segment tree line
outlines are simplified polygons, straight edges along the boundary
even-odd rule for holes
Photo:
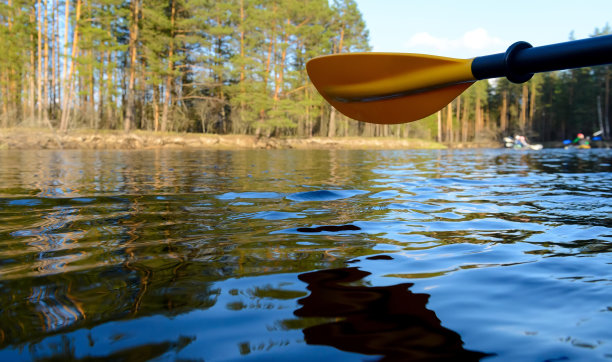
[[[0,60],[1,126],[7,127],[19,124],[55,127],[62,131],[77,127],[108,129],[234,133],[276,135],[328,133],[326,120],[331,112],[308,80],[304,65],[309,58],[323,54],[369,50],[367,29],[354,0],[336,0],[330,5],[327,0],[232,0],[223,2],[210,0],[4,0],[0,5],[2,49],[9,53]]]
[[[338,113],[320,97],[308,79],[305,69],[306,60],[318,55],[370,50],[367,27],[354,0],[275,0],[46,0],[1,0],[0,5],[0,49],[4,50],[0,60],[0,127],[28,126],[49,127],[63,132],[76,128],[166,131],[273,136],[384,136],[429,138],[451,143],[479,141],[517,132],[544,140],[564,138],[575,132],[589,132],[602,129],[610,136],[610,66],[540,74],[521,86],[502,79],[493,82],[478,82],[436,115],[412,124],[387,126],[366,124],[350,120]],[[610,33],[607,26],[596,30],[593,36]]]

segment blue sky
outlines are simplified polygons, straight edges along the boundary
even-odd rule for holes
[[[529,0],[486,1],[477,0],[356,0],[370,32],[370,42],[374,51],[391,52],[421,53],[461,58],[468,58],[489,54],[503,52],[510,44],[520,40],[526,41],[535,46],[567,41],[572,30],[576,39],[586,38],[597,28],[602,28],[608,23],[612,28],[612,0]]]

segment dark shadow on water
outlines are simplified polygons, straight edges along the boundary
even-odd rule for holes
[[[459,334],[441,326],[441,322],[433,311],[426,309],[429,294],[415,294],[408,290],[414,284],[408,283],[382,287],[371,287],[354,284],[371,273],[353,267],[318,271],[301,274],[298,278],[307,283],[311,293],[308,297],[298,300],[302,307],[294,312],[295,316],[303,317],[336,318],[336,321],[305,328],[303,332],[307,343],[317,345],[329,345],[344,351],[381,356],[381,360],[428,361],[476,361],[488,355],[481,352],[466,350]]]
[[[357,226],[349,224],[345,225],[328,225],[311,228],[310,227],[306,227],[298,228],[297,231],[300,232],[306,232],[310,233],[326,231],[329,232],[350,231],[354,231],[361,230],[361,228]]]

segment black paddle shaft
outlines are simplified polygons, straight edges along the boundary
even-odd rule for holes
[[[522,83],[530,79],[534,73],[593,66],[612,63],[612,35],[604,35],[591,38],[537,47],[532,47],[528,42],[517,42],[510,46],[506,52],[474,58],[471,68],[473,76],[477,79],[485,79],[501,77],[507,77],[511,82]]]

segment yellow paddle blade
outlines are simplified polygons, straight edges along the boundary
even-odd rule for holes
[[[475,80],[471,71],[471,59],[458,59],[416,54],[384,53],[348,53],[313,58],[307,64],[307,70],[310,78],[321,95],[334,107],[346,116],[360,121],[383,124],[393,124],[411,122],[425,117],[438,111],[467,89]]]

